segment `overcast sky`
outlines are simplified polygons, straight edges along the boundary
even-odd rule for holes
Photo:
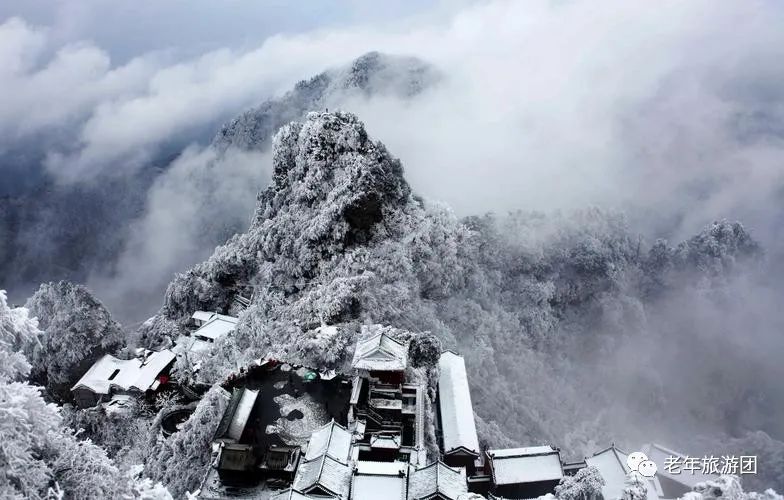
[[[182,56],[199,54],[220,48],[254,48],[266,38],[274,34],[303,32],[319,29],[337,29],[364,23],[394,23],[414,17],[434,15],[452,8],[435,0],[404,0],[392,2],[369,2],[358,0],[322,0],[299,2],[280,0],[116,0],[6,0],[0,4],[0,18],[20,17],[35,25],[48,26],[53,47],[71,42],[91,41],[108,52],[116,64],[121,64],[132,58],[151,51],[174,50]],[[451,1],[452,6],[460,4]]]

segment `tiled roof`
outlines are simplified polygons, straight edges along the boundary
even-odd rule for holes
[[[442,462],[438,461],[426,466],[409,472],[409,492],[408,496],[409,500],[414,500],[427,499],[437,494],[439,494],[451,500],[456,500],[462,494],[467,493],[467,485],[464,469],[455,469],[448,466]]]
[[[306,493],[311,492],[315,489],[319,489],[344,499],[348,497],[350,487],[351,469],[348,465],[340,462],[325,454],[315,460],[305,461],[299,464],[293,483],[293,488]]]
[[[338,497],[331,496],[327,497],[323,496],[312,496],[298,491],[292,488],[288,488],[270,496],[270,500],[325,500],[334,499]]]
[[[357,344],[352,362],[352,368],[374,371],[401,371],[406,368],[408,360],[408,345],[394,338],[382,328],[377,325],[369,326],[363,325],[361,338]]]
[[[346,463],[349,457],[350,453],[352,437],[350,432],[345,428],[333,420],[319,429],[313,432],[309,441],[305,456],[305,460],[312,460],[326,454],[336,460]]]

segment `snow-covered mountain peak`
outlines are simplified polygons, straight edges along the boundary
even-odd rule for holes
[[[410,189],[404,178],[400,162],[389,154],[383,144],[371,140],[362,124],[354,114],[340,112],[330,113],[310,113],[304,123],[295,122],[283,127],[275,137],[273,149],[273,185],[261,199],[258,215],[262,220],[270,217],[277,207],[294,203],[342,217],[354,228],[365,230],[380,219],[383,204],[400,202],[408,197]],[[276,203],[263,203],[274,198]]]
[[[417,58],[370,52],[344,66],[327,70],[309,79],[298,82],[293,89],[280,98],[269,100],[243,113],[224,125],[213,140],[213,144],[220,152],[232,147],[247,150],[262,150],[266,148],[272,135],[284,124],[301,118],[308,111],[340,107],[350,98],[383,96],[405,99],[414,96],[438,81],[439,73],[429,64]]]
[[[185,274],[178,275],[169,287],[163,312],[167,318],[178,321],[186,319],[194,309],[221,310],[227,307],[233,289],[254,285],[257,300],[269,293],[285,292],[287,301],[312,306],[313,298],[304,297],[308,291],[315,290],[334,279],[346,279],[363,273],[375,259],[368,256],[384,239],[391,241],[404,236],[411,224],[424,226],[425,213],[411,195],[411,190],[404,178],[401,164],[383,145],[369,137],[362,123],[355,115],[343,112],[309,113],[303,122],[294,122],[282,127],[273,141],[273,183],[259,194],[254,217],[249,229],[216,249],[212,257]],[[322,311],[298,312],[302,324],[323,319],[354,316],[349,301],[328,313]],[[339,294],[349,299],[353,292],[346,290]]]

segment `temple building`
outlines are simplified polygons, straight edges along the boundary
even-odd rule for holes
[[[107,354],[96,361],[71,389],[76,405],[82,408],[93,406],[101,402],[110,401],[114,396],[133,395],[146,395],[157,391],[169,382],[169,371],[175,359],[175,354],[167,349],[160,351],[142,351],[140,356],[131,359],[123,360]]]
[[[535,446],[521,448],[490,450],[486,450],[486,470],[492,479],[492,493],[498,497],[513,498],[535,498],[549,493],[553,493],[556,487],[564,476],[559,451],[551,446]]]
[[[438,412],[440,424],[441,440],[441,447],[443,454],[443,460],[446,464],[456,467],[465,467],[470,475],[474,473],[477,460],[480,456],[480,452],[473,411],[465,364],[463,357],[450,351],[446,351],[441,356],[439,361],[438,398]]]

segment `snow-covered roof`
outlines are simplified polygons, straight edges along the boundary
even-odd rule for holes
[[[97,394],[109,394],[112,386],[125,390],[133,383],[138,375],[138,371],[141,363],[138,359],[121,360],[107,354],[95,362],[90,368],[70,390],[74,390],[81,388],[87,389]]]
[[[559,451],[549,446],[532,447],[496,450],[488,450],[487,455],[490,462],[494,485],[520,484],[543,481],[552,481],[559,480],[563,477],[563,473]]]
[[[442,353],[439,362],[439,379],[438,384],[439,394],[438,398],[441,418],[441,424],[443,440],[443,450],[445,454],[462,449],[470,453],[479,455],[479,447],[464,358],[450,351]]]
[[[220,422],[216,431],[214,439],[217,440],[232,441],[237,442],[241,439],[259,393],[259,390],[252,390],[245,388],[240,389],[236,388],[233,392],[229,403]]]
[[[235,330],[238,319],[234,317],[218,314],[213,314],[209,320],[193,333],[193,337],[208,339],[214,341]]]
[[[400,462],[380,462],[358,461],[355,468],[351,486],[351,499],[393,500],[406,500],[406,476],[408,464]]]
[[[150,388],[160,374],[175,358],[175,354],[167,349],[162,351],[149,353],[144,360],[137,358],[122,360],[108,354],[97,360],[70,390],[86,389],[98,394],[109,394],[114,390],[128,391],[134,389],[144,392]]]
[[[168,349],[160,351],[148,353],[146,357],[142,361],[137,378],[130,387],[141,391],[145,391],[152,386],[161,372],[176,358],[176,354],[172,351]]]
[[[608,499],[617,498],[621,498],[628,469],[626,465],[627,454],[612,446],[596,453],[591,457],[586,457],[585,461],[587,465],[596,467],[599,471],[605,482],[605,484],[602,488],[603,497]]]
[[[197,311],[192,314],[192,319],[199,321],[205,322],[212,318],[216,313],[212,312],[202,311]]]
[[[594,454],[592,457],[586,457],[585,461],[587,465],[596,467],[605,481],[605,485],[602,488],[603,497],[607,499],[620,498],[625,487],[626,478],[629,472],[627,464],[628,454],[612,445],[611,446]],[[657,500],[658,496],[656,492],[657,488],[656,480],[650,480],[647,486],[648,492],[647,496],[648,500]]]
[[[408,345],[392,337],[385,332],[374,331],[363,325],[361,338],[357,344],[352,362],[352,368],[373,371],[404,371],[408,361]]]
[[[369,399],[370,406],[375,409],[390,410],[394,410],[401,411],[403,407],[403,401],[398,399],[376,398]]]
[[[293,484],[293,488],[306,493],[314,493],[322,491],[344,499],[348,497],[352,470],[348,465],[340,462],[325,454],[314,460],[301,462],[296,472]]]
[[[228,436],[239,441],[252,411],[259,393],[258,390],[245,389],[242,395],[231,422],[228,431]]]
[[[333,496],[312,496],[298,491],[292,488],[288,488],[288,489],[278,492],[270,496],[270,500],[325,500],[338,498]]]
[[[396,476],[401,475],[405,476],[408,471],[408,463],[400,462],[382,462],[374,461],[360,460],[355,463],[355,474],[378,475],[391,475]]]
[[[465,469],[455,469],[448,466],[442,462],[438,461],[426,466],[409,472],[409,500],[428,499],[437,494],[439,494],[448,499],[455,500],[462,494],[467,493],[467,486],[465,473]]]
[[[666,470],[664,465],[669,457],[677,457],[683,463],[685,455],[654,443],[642,446],[642,451],[647,455],[649,459],[656,463],[658,467],[657,476],[665,477],[682,485],[691,490],[699,483],[718,478],[718,475],[708,474],[703,474],[700,468],[694,471],[682,472],[678,474],[673,473]]]
[[[537,446],[513,448],[501,449],[488,450],[488,453],[492,453],[494,457],[499,458],[514,457],[522,455],[531,455],[548,454],[556,451],[551,446],[545,445]]]
[[[319,429],[313,432],[310,438],[305,456],[305,460],[312,460],[327,454],[334,459],[344,463],[348,461],[350,453],[352,438],[351,432],[333,420]]]

